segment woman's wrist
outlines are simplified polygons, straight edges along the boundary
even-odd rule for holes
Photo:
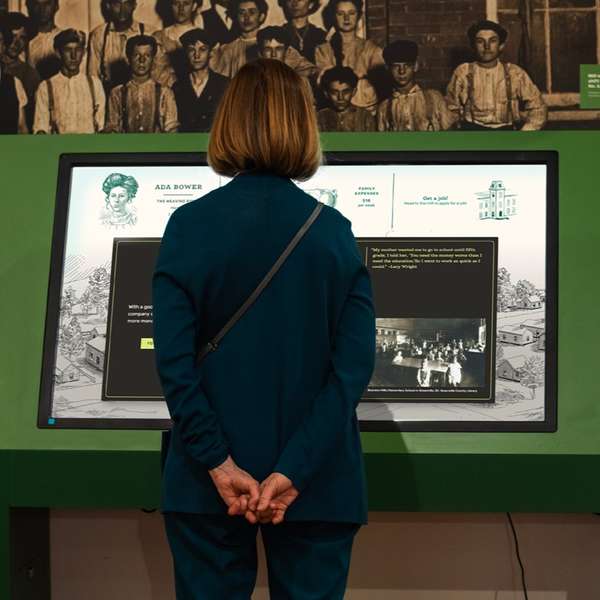
[[[226,459],[222,463],[211,469],[209,469],[209,474],[214,475],[221,472],[226,473],[237,467],[229,454]]]

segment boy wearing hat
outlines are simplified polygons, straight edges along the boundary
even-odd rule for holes
[[[249,59],[249,54],[255,51],[257,40],[257,32],[266,19],[268,8],[267,0],[232,0],[230,10],[232,17],[236,22],[241,33],[239,37],[231,42],[215,48],[210,60],[210,67],[218,73],[229,78],[233,77],[237,72]]]
[[[214,42],[211,36],[204,30],[196,28],[183,34],[180,39],[187,62],[188,72],[186,76],[176,82],[173,87],[179,118],[181,132],[205,132],[210,130],[215,112],[219,101],[230,80],[209,68],[209,58]]]
[[[99,78],[107,91],[119,84],[123,83],[128,80],[129,72],[126,54],[126,43],[133,36],[149,33],[144,23],[137,22],[133,17],[136,6],[136,0],[102,0],[102,13],[107,17],[107,22],[99,25],[91,32],[89,42],[89,52],[87,70],[89,75]]]
[[[105,115],[105,97],[101,82],[98,78],[82,73],[80,68],[85,50],[86,35],[82,32],[71,29],[67,29],[54,36],[54,48],[60,58],[60,72],[39,85],[36,95],[36,103],[33,129],[34,133],[94,133],[103,130]]]
[[[318,123],[320,131],[340,131],[344,132],[365,131],[376,131],[375,118],[368,110],[355,106],[351,102],[353,97],[356,93],[359,79],[350,67],[337,66],[325,71],[321,77],[320,84],[324,94],[330,106],[320,109],[317,114]]]
[[[0,105],[2,109],[0,112],[0,133],[12,134],[21,133],[28,133],[25,116],[25,108],[28,102],[26,93],[20,80],[9,73],[0,62]],[[4,56],[6,47],[12,43],[12,31],[4,22],[0,22],[0,57]]]
[[[500,61],[500,56],[504,48],[507,37],[507,30],[497,23],[486,19],[472,24],[468,31],[470,44],[476,56],[476,61],[459,65],[455,70],[447,87],[447,100],[449,107],[456,115],[461,129],[494,131],[518,129],[524,130],[540,130],[547,121],[547,109],[539,90],[522,67]]]
[[[37,70],[42,80],[48,79],[57,73],[60,68],[60,62],[54,50],[54,38],[62,30],[55,25],[55,17],[59,7],[59,0],[26,0],[27,11],[38,34],[31,39],[29,46],[29,54],[27,60],[30,65]]]
[[[146,133],[161,132],[168,133],[177,131],[179,125],[175,100],[172,90],[167,86],[162,85],[151,78],[153,62],[157,52],[157,43],[155,37],[144,35],[130,37],[126,45],[126,54],[131,70],[131,78],[127,83],[119,85],[111,90],[108,105],[107,131],[122,133]]]
[[[29,41],[35,36],[35,28],[30,18],[18,12],[9,12],[1,18],[12,34],[12,43],[6,46],[5,52],[1,57],[2,65],[6,72],[19,79],[23,85],[27,96],[26,119],[28,128],[32,127],[34,111],[35,96],[40,80],[38,72],[30,65],[19,57],[23,54],[27,57]]]
[[[449,110],[441,93],[432,89],[424,89],[416,82],[415,77],[418,70],[418,47],[415,42],[407,40],[399,40],[386,46],[383,51],[384,60],[393,80],[393,91],[391,97],[382,101],[377,108],[377,131],[436,131],[449,129],[455,121],[455,116]]]

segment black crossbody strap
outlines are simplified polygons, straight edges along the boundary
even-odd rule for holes
[[[207,354],[215,350],[218,346],[219,342],[255,301],[271,280],[318,216],[324,206],[320,201],[307,220],[299,230],[286,248],[257,287],[216,336],[199,351],[197,359],[197,363],[201,362]]]

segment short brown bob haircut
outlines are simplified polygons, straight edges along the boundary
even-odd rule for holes
[[[263,171],[301,181],[307,180],[317,171],[322,159],[318,128],[312,95],[308,82],[282,61],[261,58],[245,64],[233,78],[225,90],[217,109],[210,134],[207,155],[208,164],[219,174],[230,177],[249,171]]]

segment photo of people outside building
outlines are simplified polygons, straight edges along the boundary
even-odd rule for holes
[[[600,128],[600,109],[580,108],[579,66],[599,64],[600,5],[594,0],[543,3],[532,0],[452,0],[426,3],[419,0],[151,0],[0,0],[0,132],[50,134],[62,133],[209,132],[215,108],[228,80],[247,62],[261,56],[284,61],[305,78],[312,91],[321,131],[391,132],[456,130],[483,131]]]

